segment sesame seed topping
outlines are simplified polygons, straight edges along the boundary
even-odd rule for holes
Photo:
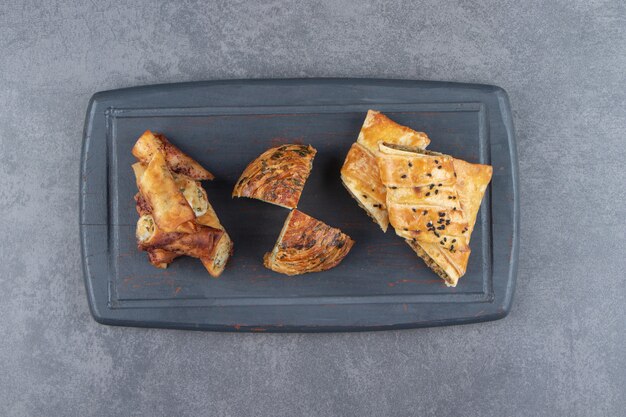
[[[442,169],[442,166],[440,165],[436,168],[441,169]]]
[[[435,194],[438,194],[439,190],[437,188],[435,191]]]
[[[412,210],[415,214],[416,210],[415,207],[414,209],[413,207]]]
[[[423,215],[427,215],[428,213],[427,209],[426,211],[425,209],[423,212]]]
[[[407,176],[408,175],[404,174],[400,177],[403,179],[407,178]]]
[[[411,162],[408,162],[408,166],[411,167],[413,166]]]
[[[430,196],[430,192],[428,192],[424,195],[426,196]]]
[[[440,212],[438,213],[439,217],[444,217],[445,216],[445,212]]]

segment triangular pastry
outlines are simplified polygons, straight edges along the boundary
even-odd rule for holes
[[[450,286],[456,286],[459,278],[465,274],[470,253],[469,242],[484,193],[490,181],[492,173],[492,166],[468,163],[450,156],[413,147],[384,143],[379,146],[378,164],[381,180],[387,190],[386,199],[390,222],[399,236],[403,237],[418,255]]]
[[[386,190],[380,179],[379,171],[376,161],[376,157],[379,153],[378,144],[383,142],[424,148],[431,142],[425,133],[412,130],[393,121],[379,111],[369,110],[357,139],[350,149],[341,170],[341,178],[344,185],[351,195],[376,223],[386,232],[389,222],[386,204]]]

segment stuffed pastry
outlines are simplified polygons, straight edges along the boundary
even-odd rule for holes
[[[290,275],[294,275],[327,270],[336,266],[342,261],[349,252],[354,243],[352,239],[338,229],[332,227],[297,210],[292,210],[289,214],[272,252],[266,253],[264,257],[264,264],[267,268],[279,273]]]
[[[378,144],[383,141],[394,144],[408,145],[420,148],[424,148],[431,142],[425,133],[412,130],[393,121],[383,114],[373,110],[369,110],[357,139],[350,149],[341,170],[342,183],[356,201],[381,228],[385,233],[388,227],[389,221],[386,203],[386,189],[380,180],[379,169],[375,158],[379,153]]]
[[[492,172],[491,166],[478,164],[473,164],[442,154],[405,146],[384,143],[380,144],[378,162],[381,180],[387,190],[386,199],[390,222],[399,236],[403,237],[420,258],[450,286],[456,286],[459,278],[465,274],[467,265],[471,251],[469,245],[470,239],[483,196],[490,181]]]
[[[140,217],[137,223],[136,236],[139,249],[147,252],[151,264],[159,268],[165,268],[178,256],[184,255],[198,258],[212,276],[217,277],[222,273],[229,258],[232,253],[233,243],[220,222],[200,182],[184,173],[190,171],[178,169],[178,173],[172,171],[165,154],[161,148],[155,148],[147,164],[141,161],[132,165],[139,191],[135,197],[137,211]],[[191,167],[200,166],[186,155],[185,165]],[[192,175],[198,176],[199,170],[194,168]],[[146,134],[137,142],[146,141]]]
[[[147,129],[137,141],[132,149],[132,154],[142,163],[147,165],[156,153],[160,152],[164,154],[169,169],[174,173],[179,174],[183,174],[195,180],[211,180],[215,177],[197,162],[168,141],[163,135],[156,134]]]
[[[313,147],[306,145],[287,144],[268,149],[248,165],[235,185],[232,196],[254,198],[269,203],[288,208],[296,208],[306,181],[310,173],[316,152]]]

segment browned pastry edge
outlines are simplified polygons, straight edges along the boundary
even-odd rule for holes
[[[272,251],[265,254],[264,259],[264,265],[271,270],[288,275],[295,275],[312,272],[317,272],[327,270],[336,266],[343,260],[353,246],[354,242],[351,238],[336,228],[332,227],[297,210],[293,210],[289,213],[276,243]]]
[[[302,192],[311,170],[313,160],[317,151],[309,145],[286,144],[268,149],[251,162],[242,173],[235,186],[232,193],[232,197],[245,197],[252,198],[287,208],[296,208]]]

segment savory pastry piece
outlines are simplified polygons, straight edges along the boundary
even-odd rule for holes
[[[288,275],[296,275],[311,272],[315,272],[327,270],[338,265],[348,253],[354,243],[352,239],[338,229],[332,227],[297,210],[292,210],[288,216],[272,252],[264,254],[264,265],[271,270]]]
[[[317,151],[309,145],[288,144],[268,149],[248,165],[237,182],[232,193],[232,197],[246,197],[258,199],[265,202],[288,208],[296,208],[303,189],[312,167],[312,162]]]
[[[196,217],[193,210],[187,202],[184,196],[180,191],[172,174],[169,170],[163,152],[157,151],[145,169],[141,165],[133,164],[139,191],[150,207],[152,215],[159,228],[166,232],[191,232],[195,230],[193,221]]]
[[[179,174],[183,174],[194,180],[210,180],[215,179],[213,175],[194,160],[168,141],[163,135],[156,134],[147,129],[135,143],[131,153],[142,163],[146,165],[150,162],[156,152],[160,152],[164,154],[169,168],[173,173]]]
[[[442,154],[402,145],[383,143],[379,147],[380,152],[377,159],[382,183],[388,188],[386,198],[390,222],[399,236],[403,237],[420,258],[450,286],[456,286],[459,278],[465,274],[470,252],[469,242],[484,193],[491,178],[492,170],[491,166],[470,163]]]
[[[341,178],[344,185],[351,195],[382,229],[386,233],[389,222],[386,204],[386,189],[380,180],[379,169],[375,158],[379,154],[378,143],[383,142],[412,146],[420,148],[424,148],[431,142],[425,133],[412,130],[393,121],[379,111],[369,110],[356,142],[350,148],[341,171]]]
[[[165,268],[177,257],[183,255],[199,258],[211,276],[220,276],[232,252],[233,243],[221,224],[200,182],[185,173],[190,173],[196,177],[206,177],[207,171],[194,161],[174,148],[174,165],[179,173],[174,172],[162,147],[149,147],[153,142],[151,136],[143,134],[134,149],[150,149],[150,158],[147,164],[141,161],[132,165],[139,191],[135,197],[137,211],[140,217],[137,223],[136,236],[139,249],[147,252],[150,262],[158,268]],[[165,141],[167,150],[172,145]]]
[[[208,264],[217,268],[222,267],[224,253],[229,251],[228,243],[225,238],[225,234],[223,230],[205,226],[198,226],[196,231],[192,233],[170,232],[163,232],[157,225],[151,215],[144,215],[138,220],[136,234],[139,250],[151,252],[150,260],[159,265],[170,263],[177,255],[184,255],[197,258]]]

